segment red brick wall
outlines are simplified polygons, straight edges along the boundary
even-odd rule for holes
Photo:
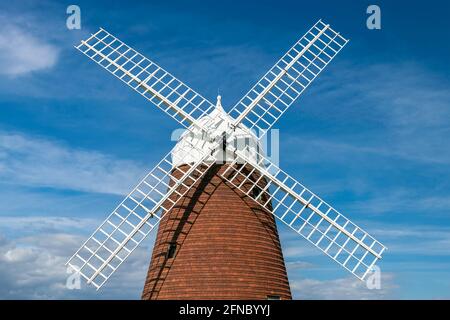
[[[266,299],[268,295],[276,295],[283,299],[291,299],[291,295],[278,235],[273,215],[239,191],[226,184],[218,174],[225,169],[225,165],[215,165],[207,174],[162,220],[159,227],[150,265],[142,296],[143,299]],[[176,243],[176,252],[174,258],[167,258],[169,243]]]

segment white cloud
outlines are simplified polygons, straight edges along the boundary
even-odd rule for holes
[[[64,259],[51,253],[49,249],[37,246],[33,241],[28,242],[3,238],[0,244],[0,299],[13,299],[17,298],[28,299],[42,299],[49,298],[57,291],[59,292],[64,280]]]
[[[403,217],[418,219],[431,216],[442,218],[448,216],[450,200],[448,184],[448,166],[450,162],[450,141],[447,136],[450,131],[450,95],[448,79],[413,63],[407,62],[394,65],[380,64],[363,66],[354,63],[336,65],[330,72],[324,73],[314,86],[310,87],[311,96],[305,98],[301,107],[292,109],[290,114],[309,117],[316,116],[318,125],[310,128],[310,132],[299,132],[281,133],[281,146],[287,150],[298,150],[298,145],[302,146],[301,150],[283,154],[282,162],[292,167],[294,177],[296,169],[301,174],[302,182],[352,219],[369,216],[373,219]],[[325,136],[322,130],[323,126],[329,134]]]
[[[0,230],[6,228],[11,231],[24,233],[27,230],[33,230],[34,232],[51,231],[58,231],[70,229],[77,229],[82,230],[87,228],[91,228],[98,225],[99,221],[96,219],[85,218],[81,219],[75,218],[52,216],[0,216]]]
[[[284,256],[289,258],[306,257],[310,257],[314,256],[323,255],[321,251],[308,242],[302,237],[291,230],[288,230],[289,233],[294,233],[295,238],[287,240],[283,242],[283,250]]]
[[[82,282],[82,290],[68,290],[65,286],[67,276],[65,262],[87,237],[80,232],[92,231],[99,222],[92,219],[70,219],[62,217],[21,217],[0,217],[0,282],[0,299],[73,299],[77,298],[90,299],[139,299],[147,269],[156,232],[138,248],[100,291],[96,291]],[[381,290],[369,290],[363,282],[349,275],[344,278],[333,278],[340,267],[326,257],[311,262],[306,255],[289,255],[285,253],[292,292],[295,299],[384,299],[397,297],[397,282],[392,272],[392,267],[402,270],[413,270],[421,272],[440,270],[447,273],[448,264],[440,261],[424,263],[422,259],[418,261],[396,262],[406,266],[392,264],[382,264]],[[450,247],[449,243],[441,248],[441,241],[448,239],[449,233],[447,229],[435,227],[421,228],[400,228],[390,225],[381,225],[373,230],[378,235],[390,240],[395,240],[396,244],[389,248],[388,255],[409,254],[425,254],[438,256]],[[1,237],[2,231],[10,225],[15,237]],[[307,244],[295,235],[298,248]],[[411,239],[427,240],[423,242],[411,244]],[[23,236],[23,230],[32,230],[30,234]],[[328,280],[318,279],[314,276],[327,276]],[[318,250],[313,250],[320,254]]]
[[[386,255],[397,254],[419,256],[432,256],[441,257],[450,256],[450,228],[441,226],[421,225],[412,225],[410,224],[402,226],[390,224],[380,224],[372,227],[373,234],[383,241],[388,247]]]
[[[426,225],[419,222],[403,224],[367,221],[361,221],[363,226],[370,230],[370,234],[382,242],[388,247],[382,260],[377,263],[382,272],[382,285],[381,290],[367,290],[365,283],[355,278],[333,261],[292,231],[285,228],[280,228],[280,237],[294,299],[391,299],[405,296],[404,292],[417,285],[427,277],[447,278],[449,267],[448,258],[450,254],[450,231],[449,227],[430,224]],[[434,298],[433,290],[431,285],[422,292],[413,294],[409,297]],[[435,285],[441,290],[446,285],[440,283]],[[405,283],[405,277],[415,281],[409,282]],[[402,290],[397,290],[397,286],[401,284]]]
[[[363,224],[366,230],[370,230],[370,234],[383,243],[388,249],[385,253],[385,257],[393,255],[430,256],[441,257],[450,256],[450,228],[445,226],[426,225],[419,222],[415,224],[411,223],[406,224],[377,222],[364,220]],[[311,261],[317,257],[323,257],[322,261],[333,266],[338,266],[335,262],[324,255],[321,251],[291,230],[283,227],[280,231],[280,237],[282,244],[284,257],[289,261],[286,265],[294,270],[297,263],[306,268]],[[317,267],[315,262],[311,267]]]
[[[58,59],[58,48],[55,46],[33,35],[30,26],[12,23],[4,17],[0,16],[0,21],[2,25],[0,29],[0,74],[15,76],[23,75],[28,73],[53,67],[56,63]]]
[[[294,299],[322,299],[326,300],[330,299],[349,300],[388,299],[392,297],[393,290],[398,287],[394,283],[394,278],[392,274],[382,273],[381,278],[380,289],[368,289],[366,283],[355,278],[342,278],[330,280],[302,279],[290,281],[291,288]]]
[[[440,196],[436,195],[427,195],[417,190],[413,189],[412,190],[398,187],[394,190],[385,193],[379,192],[373,192],[371,198],[355,201],[347,206],[348,210],[352,212],[356,215],[361,214],[365,214],[369,212],[372,214],[384,214],[395,213],[399,215],[407,215],[412,212],[427,215],[432,212],[436,216],[442,216],[449,213],[450,199],[450,195],[444,195]]]
[[[314,264],[313,264],[309,262],[298,260],[294,261],[286,262],[286,268],[291,271],[303,269],[310,269],[314,267]]]
[[[151,252],[149,248],[155,238],[148,238],[128,259],[126,263],[111,278],[101,291],[96,291],[82,282],[81,290],[70,290],[66,288],[66,282],[68,275],[65,263],[86,238],[79,235],[78,225],[72,225],[73,229],[66,232],[57,231],[67,228],[68,219],[58,217],[36,217],[29,220],[38,225],[53,224],[54,230],[38,229],[31,236],[12,238],[6,238],[0,235],[0,299],[71,299],[75,298],[92,299],[139,299],[143,286]],[[9,217],[8,221],[18,226],[23,222],[23,229],[27,228],[28,217]],[[87,226],[92,224],[91,219],[78,219],[78,224]]]
[[[145,173],[143,169],[132,161],[118,159],[98,152],[72,149],[61,144],[41,139],[34,138],[19,134],[11,134],[0,132],[0,176],[3,183],[18,184],[28,186],[40,186],[91,192],[118,194],[127,194]]]

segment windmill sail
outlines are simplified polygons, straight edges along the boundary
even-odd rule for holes
[[[272,163],[260,153],[258,163],[246,156],[245,152],[236,150],[236,158],[222,174],[223,178],[271,212],[284,223],[361,280],[365,278],[385,250],[384,246],[304,186]],[[264,189],[259,191],[261,179],[266,179]],[[251,178],[255,170],[259,176],[258,181]]]
[[[340,51],[349,41],[320,20],[273,66],[230,111],[229,115],[236,120],[236,124],[241,123],[250,129],[259,130],[261,137],[271,127]]]
[[[87,282],[92,284],[98,289],[102,286],[161,220],[168,211],[172,209],[179,199],[187,193],[191,185],[196,183],[215,162],[208,160],[212,156],[186,141],[174,152],[169,152],[142,180],[116,208],[69,260],[67,264],[81,275]],[[182,162],[184,159],[177,159],[177,154],[186,156],[196,152],[200,155],[195,163],[181,167],[174,166],[174,163]],[[175,176],[181,176],[177,180]],[[185,149],[180,151],[181,147]]]
[[[97,32],[79,44],[76,48],[88,57],[133,89],[150,101],[185,127],[186,129],[199,118],[209,113],[215,107],[210,102],[168,72],[103,29],[101,27]]]

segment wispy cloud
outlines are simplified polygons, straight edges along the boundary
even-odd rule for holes
[[[444,226],[391,223],[378,223],[366,224],[371,234],[388,246],[383,259],[376,264],[381,268],[382,284],[381,290],[368,290],[365,283],[348,274],[338,266],[335,262],[324,256],[316,249],[291,232],[281,229],[280,233],[286,265],[294,298],[299,299],[390,299],[403,297],[396,288],[407,287],[404,282],[406,277],[411,285],[422,285],[425,278],[439,277],[444,279],[448,278],[450,247],[450,229]],[[421,293],[417,296],[428,299],[435,297],[429,293]],[[435,285],[441,290],[447,285],[443,282]],[[418,272],[422,276],[417,276]]]
[[[286,268],[291,271],[303,269],[309,269],[314,267],[314,264],[313,264],[309,262],[298,260],[294,261],[286,262]]]
[[[92,229],[98,225],[100,221],[96,219],[86,218],[81,219],[79,218],[72,218],[56,216],[0,216],[0,232],[5,230],[17,232],[21,235],[25,233],[33,232],[37,233],[42,232],[42,233],[49,232],[61,232],[69,230],[76,231]]]
[[[381,285],[380,289],[369,290],[364,282],[354,278],[342,278],[330,280],[302,279],[290,281],[290,283],[293,294],[296,299],[329,299],[348,300],[387,299],[392,298],[393,291],[398,287],[394,282],[394,278],[393,274],[381,273]]]
[[[369,213],[378,215],[385,214],[393,214],[406,216],[412,212],[416,213],[416,218],[418,215],[429,216],[431,212],[436,217],[445,216],[449,214],[450,210],[450,195],[425,195],[419,191],[402,187],[399,187],[395,190],[391,190],[388,192],[374,192],[370,198],[355,201],[348,204],[348,210],[361,215]]]
[[[442,256],[450,256],[450,228],[443,226],[436,226],[431,224],[425,225],[418,223],[415,224],[411,223],[406,224],[396,223],[374,222],[364,221],[364,224],[371,234],[388,247],[387,256],[394,255],[401,255]],[[296,266],[303,266],[318,267],[315,263],[308,265],[313,262],[310,258],[324,255],[316,248],[294,232],[283,227],[279,229],[282,241],[284,257],[289,261],[288,265],[295,269]],[[336,263],[325,256],[326,261],[334,265]]]
[[[90,226],[94,222],[90,219],[80,219],[74,220],[58,217],[8,217],[1,220],[1,225],[5,223],[22,229],[28,228],[27,223],[31,222],[35,226],[40,226],[33,229],[34,234],[15,238],[8,238],[0,234],[0,299],[71,299],[75,298],[94,299],[138,299],[140,295],[145,278],[151,252],[148,246],[153,243],[154,238],[147,239],[128,259],[125,266],[116,272],[101,292],[95,291],[92,287],[85,285],[82,281],[80,290],[67,290],[66,283],[68,274],[65,264],[69,257],[86,238],[78,233],[80,226]]]
[[[71,219],[52,216],[50,217],[4,217],[0,219],[0,226],[10,226],[20,235],[26,229],[32,229],[34,234],[12,238],[0,237],[0,297],[5,299],[14,298],[38,299],[36,298],[65,299],[77,298],[94,299],[139,298],[148,265],[154,234],[131,256],[126,263],[110,280],[100,293],[82,284],[82,290],[68,290],[65,286],[67,275],[64,263],[86,237],[80,235],[81,229],[93,229],[98,223],[93,219]],[[384,299],[398,297],[396,292],[398,285],[393,273],[388,268],[389,264],[382,269],[381,290],[369,290],[364,282],[350,276],[327,279],[321,279],[324,274],[328,276],[334,275],[328,265],[324,266],[309,261],[305,252],[293,254],[285,251],[292,292],[295,299]],[[389,248],[389,254],[445,254],[449,245],[441,243],[449,236],[448,230],[434,227],[423,228],[417,227],[400,228],[393,226],[383,225],[374,229],[374,233],[397,242]],[[434,268],[435,264],[421,262],[418,267],[425,271]],[[292,240],[297,239],[297,248],[307,245],[294,236]],[[448,268],[448,264],[439,267],[445,272]],[[408,269],[414,268],[415,263],[409,262]],[[312,278],[311,273],[318,276]]]
[[[131,188],[145,173],[145,169],[133,161],[117,159],[99,152],[73,149],[62,144],[43,139],[31,137],[21,134],[13,134],[0,132],[0,175],[3,183],[56,188],[90,192],[117,194],[127,194]]]
[[[439,257],[450,256],[450,228],[441,226],[427,225],[414,225],[410,224],[406,225],[382,224],[372,226],[373,233],[384,240],[389,249],[387,254],[423,256],[432,256]]]
[[[413,63],[405,63],[395,65],[379,64],[361,66],[353,63],[342,63],[322,76],[321,80],[311,88],[309,98],[302,101],[302,108],[294,108],[294,113],[310,112],[309,116],[320,117],[321,121],[333,121],[334,127],[343,127],[342,134],[330,136],[325,139],[321,136],[313,136],[315,132],[301,135],[286,135],[286,143],[296,145],[301,143],[304,147],[299,155],[303,161],[312,161],[332,159],[348,159],[350,155],[358,157],[380,156],[433,164],[450,164],[450,148],[442,148],[450,145],[447,137],[450,130],[450,125],[447,120],[450,116],[450,93],[448,80]],[[310,156],[313,151],[324,156],[319,158]],[[349,132],[345,127],[350,125],[354,131]],[[321,106],[310,107],[314,102]]]
[[[291,131],[289,127],[280,133],[281,145],[287,151],[281,153],[280,162],[295,170],[291,173],[353,220],[370,217],[374,219],[398,219],[416,221],[432,216],[442,220],[448,217],[450,196],[449,189],[450,142],[448,138],[450,131],[450,92],[448,79],[412,62],[404,62],[396,64],[385,64],[361,65],[353,62],[336,64],[334,68],[327,72],[310,88],[309,95],[299,102],[299,106],[289,111],[295,120],[305,124],[306,129]],[[313,125],[309,126],[308,118],[314,118]]]
[[[4,15],[0,15],[0,24],[3,26],[0,30],[0,74],[12,76],[18,76],[27,74],[31,72],[48,69],[54,66],[58,60],[59,51],[56,46],[37,37],[33,34],[32,29],[15,22],[11,17],[8,18]]]

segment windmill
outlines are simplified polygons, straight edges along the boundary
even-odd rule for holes
[[[76,271],[90,284],[99,289],[155,227],[159,226],[142,298],[147,299],[290,299],[291,295],[275,221],[279,220],[361,280],[366,278],[384,251],[384,246],[268,159],[260,147],[260,140],[274,124],[349,41],[319,19],[250,90],[227,114],[222,107],[220,95],[215,106],[165,70],[101,28],[75,48],[118,78],[181,124],[186,130],[172,150],[148,173],[66,263]]]

